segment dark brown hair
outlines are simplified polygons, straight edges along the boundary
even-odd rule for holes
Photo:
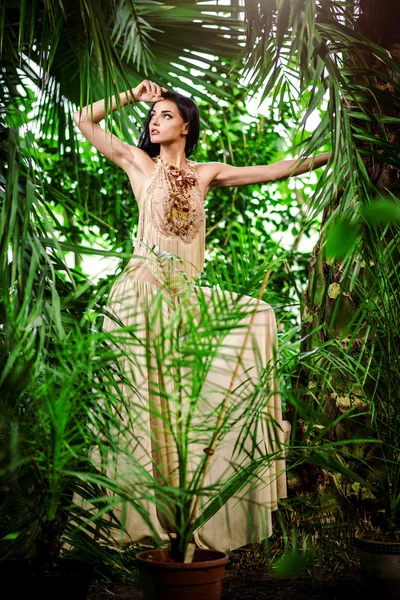
[[[185,123],[188,122],[189,131],[186,137],[185,153],[187,157],[193,154],[197,150],[197,146],[200,133],[200,125],[199,110],[196,104],[192,99],[174,91],[169,91],[162,94],[163,99],[168,99],[175,103],[181,116]],[[157,156],[160,152],[160,144],[152,143],[150,139],[149,125],[151,120],[151,113],[156,103],[154,103],[149,111],[143,124],[143,129],[141,133],[137,147],[145,151],[151,157]]]

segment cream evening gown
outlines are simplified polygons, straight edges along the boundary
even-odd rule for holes
[[[177,215],[170,203],[171,179],[162,160],[158,157],[152,159],[156,166],[138,202],[139,210],[139,226],[134,255],[112,287],[107,308],[120,322],[105,316],[103,328],[114,335],[124,332],[123,326],[134,327],[134,348],[129,354],[129,341],[123,342],[128,354],[121,360],[123,372],[133,385],[122,384],[125,396],[132,404],[132,414],[123,416],[132,432],[132,439],[128,441],[128,455],[134,456],[153,475],[177,486],[176,469],[177,458],[170,432],[165,425],[165,398],[156,390],[169,385],[162,365],[156,359],[152,344],[161,331],[160,321],[167,322],[179,301],[179,289],[190,289],[188,304],[196,307],[196,290],[208,300],[212,312],[216,297],[232,304],[238,301],[236,294],[196,286],[195,281],[203,270],[205,247],[205,222],[203,185],[191,160],[189,172],[195,172],[198,178],[188,184],[190,201],[179,234],[174,234],[169,223]],[[240,403],[255,382],[261,369],[272,362],[277,343],[276,323],[273,310],[267,303],[243,296],[239,301],[250,308],[244,315],[239,327],[233,327],[225,337],[221,350],[213,359],[202,392],[204,397],[199,404],[199,420],[205,415],[209,423],[216,415],[215,407],[219,406],[230,385],[238,356],[245,340],[246,327],[255,311],[251,327],[251,337],[245,349],[243,359],[230,401],[231,405],[241,410]],[[287,496],[283,452],[277,460],[272,460],[254,485],[230,500],[198,530],[195,538],[198,546],[230,551],[251,542],[263,540],[271,534],[271,511],[276,510],[278,499]],[[210,486],[220,478],[224,481],[233,468],[231,463],[241,422],[233,416],[231,428],[212,457],[206,484]],[[152,535],[150,528],[129,503],[121,513],[125,532],[114,542],[121,544],[138,541]],[[278,434],[280,442],[284,440],[287,428],[282,420],[279,386],[271,369],[269,391],[265,398],[265,410],[282,429]],[[168,524],[150,497],[146,502],[148,513],[161,538],[166,539]],[[278,447],[270,428],[257,432],[260,453],[271,453]],[[193,467],[203,455],[204,443],[197,432],[191,444]],[[129,458],[117,460],[112,477],[129,479]],[[143,497],[143,489],[138,486],[137,493]],[[188,285],[180,286],[183,275]],[[157,301],[162,296],[162,309]],[[149,411],[139,409],[151,406]],[[233,462],[240,463],[240,456]]]

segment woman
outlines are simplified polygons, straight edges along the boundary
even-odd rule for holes
[[[195,282],[202,271],[204,262],[205,234],[204,199],[212,187],[239,186],[274,181],[312,170],[327,163],[329,152],[303,161],[300,167],[297,160],[285,160],[264,166],[236,167],[220,162],[199,163],[187,159],[196,148],[200,130],[198,109],[194,101],[145,79],[134,89],[120,95],[120,105],[141,101],[152,103],[137,147],[123,142],[97,125],[105,116],[104,100],[99,101],[74,114],[74,120],[85,137],[104,155],[126,171],[139,207],[139,224],[134,256],[112,288],[109,300],[109,308],[123,325],[138,326],[136,336],[148,350],[140,357],[136,355],[132,361],[126,358],[123,369],[134,384],[134,390],[126,388],[126,395],[132,397],[132,403],[142,402],[153,405],[153,415],[147,423],[137,424],[130,451],[136,456],[141,453],[152,457],[151,468],[155,477],[176,486],[176,457],[171,450],[171,441],[163,417],[162,394],[157,394],[156,383],[163,380],[163,367],[153,361],[155,353],[148,349],[160,332],[151,303],[161,293],[165,294],[166,304],[162,314],[167,316],[177,292],[183,289],[181,274],[188,282]],[[266,537],[271,531],[271,510],[277,509],[277,499],[286,495],[286,484],[283,472],[284,460],[278,460],[270,467],[267,474],[268,482],[249,491],[242,502],[230,501],[202,526],[196,536],[196,544],[223,550],[232,549]],[[268,304],[247,298],[254,310],[242,320],[251,330],[253,342],[244,349],[236,389],[250,376],[255,381],[260,370],[272,361],[277,339],[274,312]],[[245,346],[246,337],[243,328],[233,328],[224,341],[225,357],[216,358],[207,378],[208,389],[223,396],[231,385],[238,354],[233,349]],[[227,433],[223,448],[212,461],[206,484],[212,485],[223,474],[235,448],[236,432]],[[128,510],[125,522],[126,535],[123,541],[136,541],[151,535],[150,527],[132,510]],[[271,371],[271,390],[266,409],[284,431],[278,387]],[[171,528],[171,521],[149,502],[147,510],[161,537]],[[259,441],[265,453],[270,451],[272,443],[267,434]],[[106,316],[103,329],[110,331],[116,329],[115,321]],[[212,289],[200,288],[212,305]],[[266,507],[263,513],[254,510],[255,505]],[[113,96],[112,112],[118,107]],[[179,268],[171,259],[178,256]],[[124,468],[118,464],[118,474]],[[248,520],[251,513],[252,519],[251,528]]]

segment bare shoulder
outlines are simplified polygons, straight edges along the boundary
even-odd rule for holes
[[[126,168],[127,172],[131,168],[138,172],[142,174],[146,177],[150,173],[154,167],[154,161],[146,152],[141,149],[131,145],[126,144],[129,157],[128,164]]]
[[[129,155],[129,159],[126,162],[125,170],[129,178],[133,192],[136,198],[140,197],[141,193],[152,173],[155,167],[155,159],[151,158],[146,152],[134,146],[127,144],[127,151]]]
[[[206,193],[213,187],[215,186],[215,178],[218,174],[223,163],[213,162],[201,162],[191,161],[202,183]]]

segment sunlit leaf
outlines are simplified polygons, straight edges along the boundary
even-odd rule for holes
[[[387,223],[400,223],[400,204],[393,201],[385,200],[376,200],[362,208],[362,214],[369,223],[377,225]]]
[[[349,250],[353,249],[357,236],[357,229],[355,225],[347,220],[342,219],[337,221],[328,229],[328,233],[326,241],[326,254],[327,258],[339,258],[345,256]]]

